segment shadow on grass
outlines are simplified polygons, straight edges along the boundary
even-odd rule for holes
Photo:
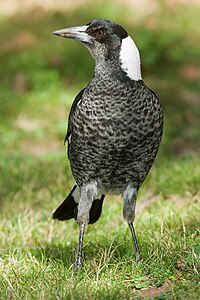
[[[113,238],[105,240],[105,238],[101,238],[102,242],[100,241],[89,241],[90,237],[88,233],[87,240],[84,244],[83,249],[83,254],[84,260],[86,264],[90,262],[98,261],[105,262],[109,265],[113,265],[114,263],[122,261],[131,260],[135,263],[135,255],[131,239],[122,240],[121,236],[116,235],[114,241]],[[75,261],[77,253],[78,241],[78,230],[77,232],[77,241],[70,242],[69,244],[59,243],[58,244],[50,243],[45,246],[40,245],[33,248],[32,247],[30,251],[37,259],[41,261],[45,260],[50,261],[61,262],[65,267],[70,268]],[[150,247],[147,243],[145,247]]]
[[[181,219],[178,225],[178,222],[176,229],[167,227],[164,232],[164,234],[159,236],[159,230],[152,226],[152,231],[150,234],[138,231],[138,242],[143,262],[143,266],[147,268],[154,264],[157,271],[159,267],[168,268],[172,271],[177,268],[177,263],[181,257],[184,258],[188,268],[191,267],[192,260],[191,256],[193,252],[199,255],[199,250],[198,245],[195,241],[195,236],[198,236],[198,232],[197,228],[200,226],[200,222],[196,221],[189,221],[183,225]],[[106,240],[106,236],[95,241],[91,239],[95,236],[88,233],[85,239],[83,249],[83,255],[85,263],[94,262],[106,263],[107,265],[120,264],[122,261],[124,264],[131,263],[137,265],[135,259],[135,254],[129,230],[125,230],[122,234],[115,234],[114,239],[110,236]],[[49,261],[61,262],[64,267],[71,268],[75,261],[77,253],[78,239],[78,229],[77,232],[77,239],[68,243],[66,235],[66,242],[56,244],[52,242],[44,246],[39,245],[29,251],[40,261]],[[194,239],[190,239],[192,235]],[[153,233],[157,236],[155,238]],[[177,244],[177,238],[179,241]]]

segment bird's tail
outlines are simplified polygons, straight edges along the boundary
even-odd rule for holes
[[[61,221],[67,220],[72,218],[77,219],[78,205],[80,199],[80,195],[79,188],[75,185],[68,196],[66,198],[56,210],[53,214],[53,219],[57,219]],[[101,195],[99,198],[94,200],[92,204],[92,206],[89,213],[89,224],[95,223],[99,218],[101,214],[102,210],[103,201],[105,196]]]
[[[67,220],[75,217],[75,211],[77,208],[79,200],[77,202],[76,195],[77,186],[75,185],[68,196],[66,198],[62,203],[56,210],[53,214],[53,219],[57,219],[61,221]]]

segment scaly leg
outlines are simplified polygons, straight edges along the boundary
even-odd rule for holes
[[[141,257],[140,252],[137,241],[134,228],[133,224],[132,222],[128,224],[131,232],[133,243],[136,255],[136,260],[139,264],[141,261]]]
[[[85,224],[81,224],[79,230],[79,236],[78,249],[76,261],[75,266],[75,272],[77,272],[79,268],[83,266],[82,252],[83,240],[85,228]]]
[[[83,185],[80,190],[80,201],[78,207],[77,222],[79,223],[80,227],[79,235],[78,250],[75,266],[75,272],[77,272],[79,268],[83,266],[82,252],[83,242],[85,227],[89,222],[89,214],[94,198],[97,194],[97,186],[95,182],[91,182],[91,183]]]
[[[141,258],[139,249],[136,237],[134,228],[133,223],[135,216],[135,209],[137,193],[137,189],[132,186],[133,185],[128,185],[126,189],[124,190],[123,195],[124,205],[123,210],[123,214],[124,218],[127,222],[129,226],[131,233],[132,238],[135,251],[136,255],[136,260],[137,262],[141,262]]]

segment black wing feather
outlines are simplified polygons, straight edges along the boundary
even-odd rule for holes
[[[70,111],[69,116],[68,123],[68,127],[64,142],[65,143],[68,139],[71,134],[71,119],[76,109],[77,104],[81,101],[83,93],[85,89],[85,88],[81,90],[75,98]]]

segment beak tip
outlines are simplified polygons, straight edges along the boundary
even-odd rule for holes
[[[57,31],[53,31],[52,34],[57,35],[58,35],[58,32]]]
[[[88,40],[88,37],[84,30],[86,30],[88,26],[75,26],[77,27],[66,28],[54,31],[51,33],[53,34],[60,37],[66,38],[73,39],[81,41],[85,41]]]

